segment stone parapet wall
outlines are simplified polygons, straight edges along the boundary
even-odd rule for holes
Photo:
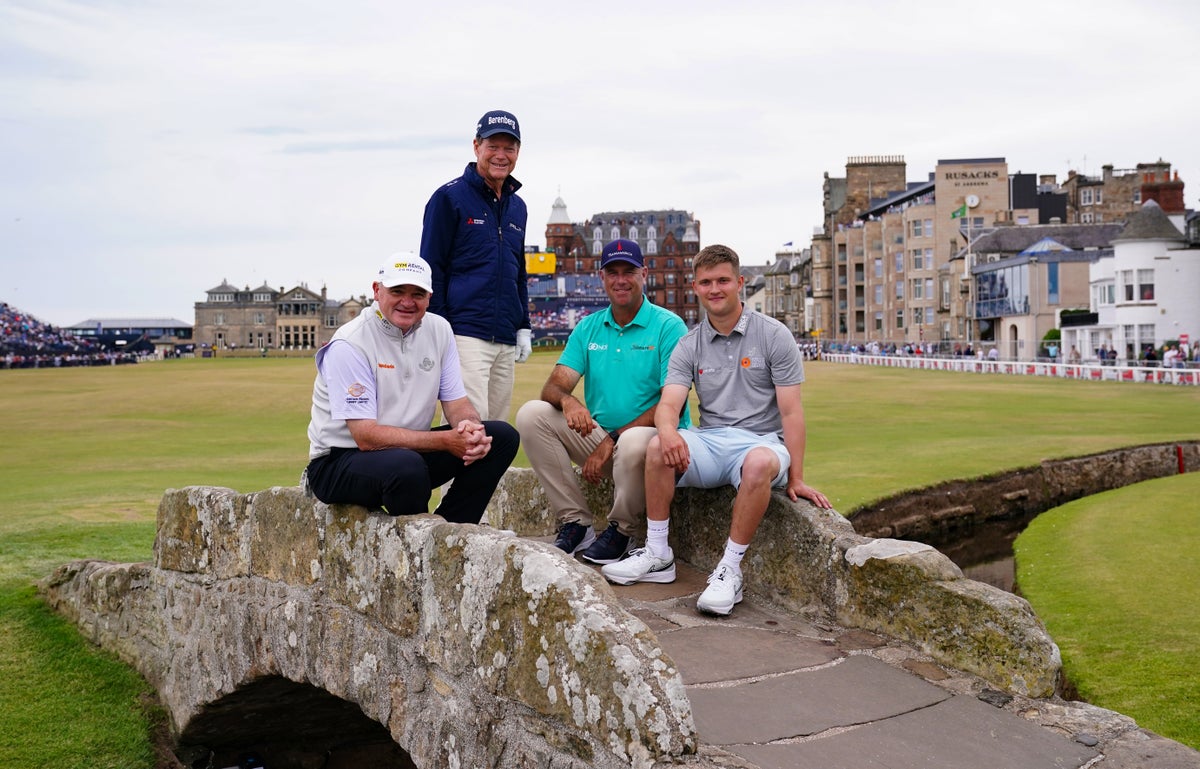
[[[222,488],[194,487],[166,492],[160,505],[154,564],[73,563],[61,568],[41,586],[52,607],[75,621],[88,638],[130,663],[158,690],[180,737],[181,751],[207,749],[212,732],[189,728],[236,691],[273,676],[311,685],[357,705],[367,718],[379,722],[419,766],[648,767],[694,754],[697,742],[690,707],[677,671],[645,624],[622,608],[596,572],[563,557],[550,544],[505,536],[486,527],[451,525],[432,515],[393,520],[352,506],[325,506],[293,487],[244,495]]]
[[[1059,649],[1025,600],[989,585],[967,579],[952,561],[929,545],[893,539],[875,539],[857,534],[849,521],[835,511],[819,509],[806,502],[792,503],[783,493],[775,493],[744,562],[745,589],[790,610],[822,614],[843,625],[872,630],[910,643],[943,664],[980,676],[995,687],[1025,696],[1042,697],[1053,695],[1062,669]],[[731,486],[713,490],[679,489],[672,507],[671,544],[677,557],[702,569],[714,568],[721,556],[729,528],[734,492]],[[513,468],[506,474],[487,514],[492,525],[528,534],[548,534],[554,528],[532,470]],[[602,521],[611,499],[607,487],[586,485],[593,514]]]
[[[854,528],[864,536],[913,538],[939,546],[967,537],[973,528],[999,521],[1026,522],[1042,512],[1079,498],[1156,478],[1178,474],[1181,461],[1186,472],[1200,470],[1200,442],[1187,441],[1125,448],[1086,456],[1044,461],[1038,465],[974,479],[951,481],[877,501],[851,513]]]

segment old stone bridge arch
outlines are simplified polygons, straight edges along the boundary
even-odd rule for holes
[[[509,767],[649,767],[668,764],[702,766],[689,702],[676,669],[644,622],[624,610],[601,577],[542,542],[506,537],[487,527],[449,525],[433,515],[397,520],[349,506],[325,506],[293,487],[248,494],[208,486],[167,491],[160,504],[154,563],[128,564],[82,561],[62,567],[41,586],[50,604],[77,623],[88,638],[132,664],[159,692],[179,740],[180,758],[208,767],[234,766],[247,751],[292,766]],[[946,665],[978,675],[999,689],[1040,698],[1053,693],[1061,667],[1057,648],[1024,600],[970,579],[934,548],[889,538],[914,520],[915,509],[891,504],[879,539],[860,534],[840,515],[775,496],[745,567],[749,584],[778,606],[822,612],[838,623],[905,640]],[[1168,473],[1180,455],[1192,470],[1200,463],[1200,449],[1190,444],[1129,449],[1098,459],[1047,462],[998,480],[992,489],[966,499],[938,488],[921,506],[927,519],[986,518],[1016,506],[1070,498]],[[703,569],[715,565],[724,542],[733,490],[681,491],[675,503],[673,542],[677,556]],[[531,535],[549,533],[540,490],[530,470],[510,470],[492,502],[491,521]],[[603,489],[590,503],[603,510]]]

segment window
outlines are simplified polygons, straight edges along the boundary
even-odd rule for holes
[[[926,278],[924,286],[924,294],[925,298],[933,299],[935,295],[933,285],[933,278]]]
[[[326,316],[325,326],[328,328],[336,328],[338,324],[337,323],[337,318],[336,314],[331,313]]]
[[[630,240],[637,241],[639,232],[637,226],[631,226],[629,230],[628,237]]]
[[[883,290],[883,284],[878,284],[874,286],[874,303],[878,305],[883,303],[884,299]]]
[[[1138,295],[1141,301],[1153,301],[1155,297],[1154,284],[1154,271],[1151,269],[1137,269]]]
[[[592,254],[595,256],[599,256],[602,252],[603,244],[598,240],[594,240],[592,246]]]
[[[254,323],[257,325],[265,325],[265,313],[260,312],[256,312],[254,315]]]
[[[922,220],[918,219],[911,222],[911,237],[924,237],[924,232]]]
[[[916,326],[921,326],[923,319],[923,312],[922,308],[912,308],[912,324]]]
[[[610,230],[610,241],[618,239],[620,236],[620,231],[618,226],[612,226]]]
[[[646,250],[647,253],[654,254],[658,252],[656,240],[652,238],[647,241]]]
[[[924,262],[927,269],[933,269],[934,263],[933,248],[926,248],[924,251]]]
[[[271,293],[255,293],[253,296],[253,302],[271,302]]]
[[[913,279],[911,282],[911,298],[915,300],[924,298],[923,287],[923,281],[920,279]]]
[[[874,276],[876,278],[883,278],[883,262],[882,258],[877,258],[873,260]]]
[[[600,241],[603,239],[601,227],[597,225],[593,230],[593,241]]]
[[[1093,190],[1089,188],[1080,190],[1080,206],[1089,206],[1093,204]]]
[[[216,313],[214,317],[214,325],[225,325],[225,317],[223,313]]]
[[[933,223],[933,219],[924,219],[924,229],[927,236],[931,236],[934,234]]]
[[[1080,214],[1080,222],[1084,224],[1089,224],[1093,223],[1093,214],[1090,212],[1087,212]]]
[[[903,252],[896,252],[894,255],[894,267],[896,273],[904,273],[904,256]]]
[[[898,300],[904,300],[904,280],[896,280],[895,283],[895,298]]]
[[[1060,302],[1059,295],[1059,263],[1055,262],[1046,263],[1047,302],[1052,305],[1056,305]]]
[[[874,316],[874,330],[878,332],[883,332],[883,312],[877,312]]]
[[[915,249],[912,253],[913,270],[921,270],[925,268],[922,249]]]
[[[815,291],[819,291],[823,290],[823,273],[819,272],[815,272],[813,276],[813,288]]]
[[[925,310],[925,314],[924,325],[933,326],[935,323],[935,311],[933,307],[926,307]]]
[[[1155,296],[1153,269],[1140,269],[1135,272],[1130,270],[1122,270],[1118,275],[1118,280],[1121,285],[1121,294],[1125,302],[1142,301],[1153,301]]]
[[[1095,192],[1095,204],[1098,205],[1102,204],[1103,200],[1103,189],[1096,189]]]
[[[895,325],[897,330],[900,330],[904,328],[904,314],[903,310],[896,310]]]

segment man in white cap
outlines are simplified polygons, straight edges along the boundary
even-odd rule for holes
[[[432,274],[428,264],[413,253],[394,254],[380,269],[372,286],[374,301],[358,317],[338,329],[332,340],[317,353],[309,435],[310,447],[307,475],[311,490],[322,502],[356,504],[395,515],[427,513],[433,488],[457,479],[434,512],[451,522],[478,523],[495,488],[516,453],[520,441],[516,430],[504,421],[482,421],[465,394],[453,333],[447,320],[427,312],[432,291]],[[437,428],[430,427],[440,400],[447,424]]]
[[[515,115],[503,110],[491,110],[477,121],[473,146],[476,161],[468,163],[462,175],[436,189],[425,206],[420,254],[432,268],[433,286],[432,312],[446,318],[453,328],[461,356],[464,383],[471,402],[484,419],[508,420],[516,363],[526,361],[532,349],[525,256],[526,203],[516,194],[522,184],[512,176],[521,148],[521,130]]]

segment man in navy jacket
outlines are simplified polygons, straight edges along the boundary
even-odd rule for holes
[[[514,377],[514,364],[526,360],[532,348],[524,254],[527,213],[524,201],[515,194],[522,184],[511,176],[520,151],[520,128],[517,120],[510,112],[494,110],[479,118],[473,143],[476,161],[468,164],[462,176],[436,189],[425,207],[420,255],[433,269],[433,289],[429,311],[448,319],[456,337],[468,398],[483,420],[508,420]]]

